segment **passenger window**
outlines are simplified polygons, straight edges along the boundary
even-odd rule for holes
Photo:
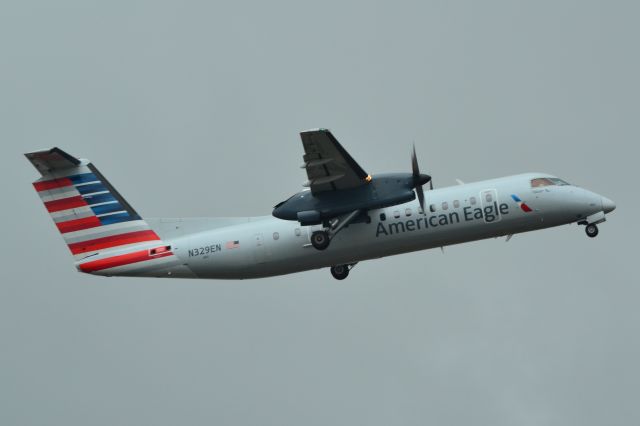
[[[395,212],[394,210],[394,218],[398,218],[400,217],[400,213],[397,209]]]
[[[470,197],[470,203],[471,205],[475,205],[476,203],[476,198],[474,197]]]
[[[273,234],[273,238],[274,240],[278,240],[279,238],[279,234],[278,232],[274,232]]]
[[[301,235],[301,231],[300,228],[296,228],[295,230],[295,234],[296,236],[300,236]]]
[[[486,202],[492,202],[493,200],[492,194],[489,192],[487,192],[485,196]]]
[[[409,208],[408,207],[405,211],[405,215],[408,217],[412,215],[412,210]]]
[[[430,206],[430,210],[432,213],[436,212],[436,206],[435,204],[431,204]]]
[[[380,221],[385,221],[386,219],[386,215],[385,213],[381,213],[379,217],[380,219]]]
[[[453,205],[454,208],[459,208],[460,204],[459,200],[454,200]]]
[[[448,204],[447,202],[443,202],[442,205],[442,209],[444,210],[448,210]]]

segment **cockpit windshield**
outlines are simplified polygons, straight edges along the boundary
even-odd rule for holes
[[[535,178],[531,180],[531,187],[534,188],[549,186],[566,186],[571,184],[561,179],[552,177],[544,178]]]

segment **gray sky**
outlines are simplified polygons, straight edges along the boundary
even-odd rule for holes
[[[0,5],[0,122],[3,243],[0,247],[3,276],[0,286],[0,424],[7,425],[329,425],[627,425],[640,423],[638,404],[639,373],[637,248],[639,103],[638,3],[629,1],[560,1],[300,2],[108,1],[16,1]],[[76,273],[64,244],[30,184],[38,175],[21,153],[57,145],[77,156],[90,158],[143,216],[214,216],[270,214],[271,206],[299,189],[304,177],[298,131],[314,127],[329,127],[368,172],[409,171],[411,142],[415,141],[422,166],[440,186],[528,171],[546,171],[614,199],[619,207],[591,241],[577,225],[515,236],[508,244],[494,240],[361,263],[345,282],[334,281],[327,270],[245,282],[98,278]]]

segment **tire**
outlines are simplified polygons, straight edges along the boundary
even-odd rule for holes
[[[332,266],[330,269],[332,275],[335,279],[340,280],[344,280],[349,274],[349,267],[346,265],[339,265],[335,266]]]
[[[593,224],[590,224],[586,226],[585,231],[588,237],[593,238],[597,236],[599,232],[597,225]]]
[[[325,250],[329,246],[330,242],[329,234],[325,231],[317,231],[312,233],[311,238],[311,245],[318,250]]]

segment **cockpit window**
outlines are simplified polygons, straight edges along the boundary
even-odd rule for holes
[[[553,186],[554,184],[550,179],[546,178],[536,178],[531,180],[531,187],[535,188],[540,187],[549,186]]]
[[[570,184],[563,180],[558,178],[536,178],[531,180],[531,187],[534,188],[549,186],[566,186]]]
[[[566,186],[570,185],[569,183],[561,179],[557,178],[549,178],[555,185],[562,186]]]

